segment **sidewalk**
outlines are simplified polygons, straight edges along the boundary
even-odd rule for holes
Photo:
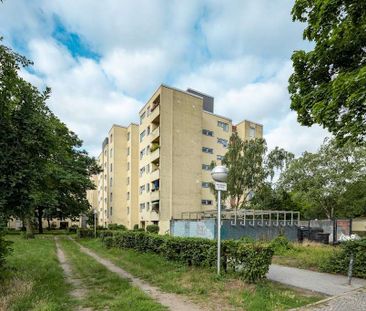
[[[273,281],[288,285],[313,291],[331,296],[338,295],[366,286],[366,279],[352,278],[352,285],[348,286],[348,280],[346,276],[323,273],[307,270],[283,266],[272,264],[267,275],[267,278]],[[347,310],[353,310],[352,308]]]

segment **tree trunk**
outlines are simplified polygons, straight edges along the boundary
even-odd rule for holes
[[[47,218],[48,230],[52,230],[51,229],[50,219],[48,215]]]
[[[34,238],[34,234],[32,221],[32,217],[28,216],[25,219],[26,235],[26,237],[27,239]]]
[[[43,219],[43,210],[42,208],[38,208],[37,216],[38,218],[38,228],[39,234],[43,234],[42,217]]]

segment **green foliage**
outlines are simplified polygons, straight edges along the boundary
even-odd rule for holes
[[[10,254],[12,251],[11,247],[9,246],[13,243],[10,241],[5,240],[2,233],[0,231],[0,273],[4,269],[6,256]],[[1,273],[0,275],[1,277]]]
[[[94,230],[92,229],[78,228],[77,233],[78,238],[94,238]]]
[[[216,246],[216,241],[212,240],[197,238],[189,238],[165,236],[143,232],[133,231],[124,231],[113,237],[113,239],[105,239],[106,246],[133,249],[142,252],[151,252],[156,253],[169,260],[178,261],[190,266],[195,266],[214,267],[217,259]],[[237,271],[243,279],[249,282],[255,282],[265,277],[270,265],[273,251],[270,247],[262,244],[250,243],[244,243],[240,241],[223,241],[222,246],[222,262],[223,268]]]
[[[285,253],[287,251],[293,249],[293,247],[289,240],[284,236],[282,235],[280,235],[278,236],[272,240],[271,239],[270,245],[276,255],[281,255]]]
[[[366,36],[366,2],[358,0],[343,0],[335,1],[313,0],[296,0],[291,13],[294,21],[299,21],[307,24],[303,34],[303,38],[315,43],[314,49],[308,52],[302,50],[293,52],[292,58],[294,71],[289,80],[289,91],[291,95],[291,108],[297,112],[299,122],[303,125],[311,126],[312,124],[317,123],[328,129],[336,138],[338,143],[343,144],[348,141],[364,143],[366,135],[366,101],[366,52],[365,48]]]
[[[0,43],[0,159],[0,213],[8,218],[12,216],[24,220],[30,238],[33,234],[33,219],[36,215],[40,220],[45,214],[49,217],[76,217],[90,207],[86,197],[86,190],[95,188],[89,177],[98,171],[96,161],[88,156],[86,152],[81,149],[82,141],[61,122],[48,108],[46,102],[50,95],[49,87],[43,93],[19,76],[19,67],[28,66],[32,63]]]
[[[73,225],[71,226],[67,229],[68,233],[77,233],[78,227],[77,225]]]
[[[124,231],[128,229],[123,225],[121,224],[109,224],[108,227],[109,230],[124,230]]]
[[[292,194],[291,198],[300,206],[302,206],[302,215],[306,218],[315,218],[352,217],[359,216],[365,213],[362,204],[366,198],[366,193],[362,187],[365,181],[366,153],[366,147],[358,147],[349,143],[346,144],[342,147],[338,147],[334,140],[326,140],[317,153],[310,153],[306,152],[300,157],[291,162],[286,171],[282,173],[279,184],[282,189]],[[348,202],[345,202],[344,195],[347,195]]]
[[[146,231],[150,233],[157,233],[155,234],[159,233],[159,226],[157,225],[149,225],[146,227]]]
[[[354,255],[353,276],[357,277],[366,278],[366,237],[365,239],[343,242],[341,245],[341,252],[336,252],[327,260],[320,267],[322,271],[327,272],[339,273],[343,274],[347,274],[351,255],[352,254]]]
[[[133,230],[135,230],[139,229],[139,225],[137,224],[136,223],[133,227]]]
[[[248,203],[252,194],[260,191],[267,184],[266,179],[273,179],[276,169],[282,170],[287,167],[294,157],[293,154],[277,147],[267,154],[267,145],[265,139],[253,139],[244,141],[235,133],[231,136],[227,152],[222,162],[228,169],[227,186],[229,190],[223,194],[230,197],[231,207],[238,208],[244,208]]]

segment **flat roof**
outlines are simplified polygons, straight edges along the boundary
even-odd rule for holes
[[[203,112],[208,114],[211,115],[227,120],[231,122],[232,122],[232,119],[229,118],[224,116],[220,115],[210,112],[209,112],[205,110],[203,110]]]
[[[236,124],[236,126],[244,122],[249,122],[254,124],[259,125],[263,127],[263,124],[249,120],[245,119]]]

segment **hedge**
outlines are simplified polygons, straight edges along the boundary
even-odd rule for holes
[[[216,241],[207,239],[197,238],[189,238],[165,236],[143,232],[131,231],[125,231],[106,238],[103,241],[106,247],[116,247],[133,249],[140,252],[152,252],[160,255],[167,259],[181,262],[191,266],[195,266],[212,267],[216,266],[217,256],[216,249],[217,245]],[[222,265],[225,272],[229,270],[237,272],[245,281],[254,282],[264,278],[269,268],[273,254],[272,248],[268,245],[229,240],[222,242]]]
[[[10,246],[13,243],[10,241],[8,241],[3,238],[3,235],[1,231],[0,233],[0,271],[1,273],[4,268],[5,264],[5,257],[10,254],[12,250]],[[0,273],[0,277],[1,279],[1,275]]]
[[[353,272],[353,276],[357,277],[366,278],[366,238],[362,238],[364,239],[359,240],[343,242],[340,246],[342,250],[334,253],[326,262],[321,265],[321,270],[324,272],[329,272],[336,273],[347,274],[350,260],[350,255],[353,254],[354,256]]]
[[[146,227],[146,231],[150,233],[159,233],[159,226],[157,225],[151,224],[153,225],[149,225]]]
[[[94,231],[95,230],[91,229],[78,228],[77,233],[78,238],[94,238]],[[103,229],[105,230],[97,230],[97,237],[103,239],[107,237],[112,237],[112,236],[121,231],[115,230],[109,230]]]

